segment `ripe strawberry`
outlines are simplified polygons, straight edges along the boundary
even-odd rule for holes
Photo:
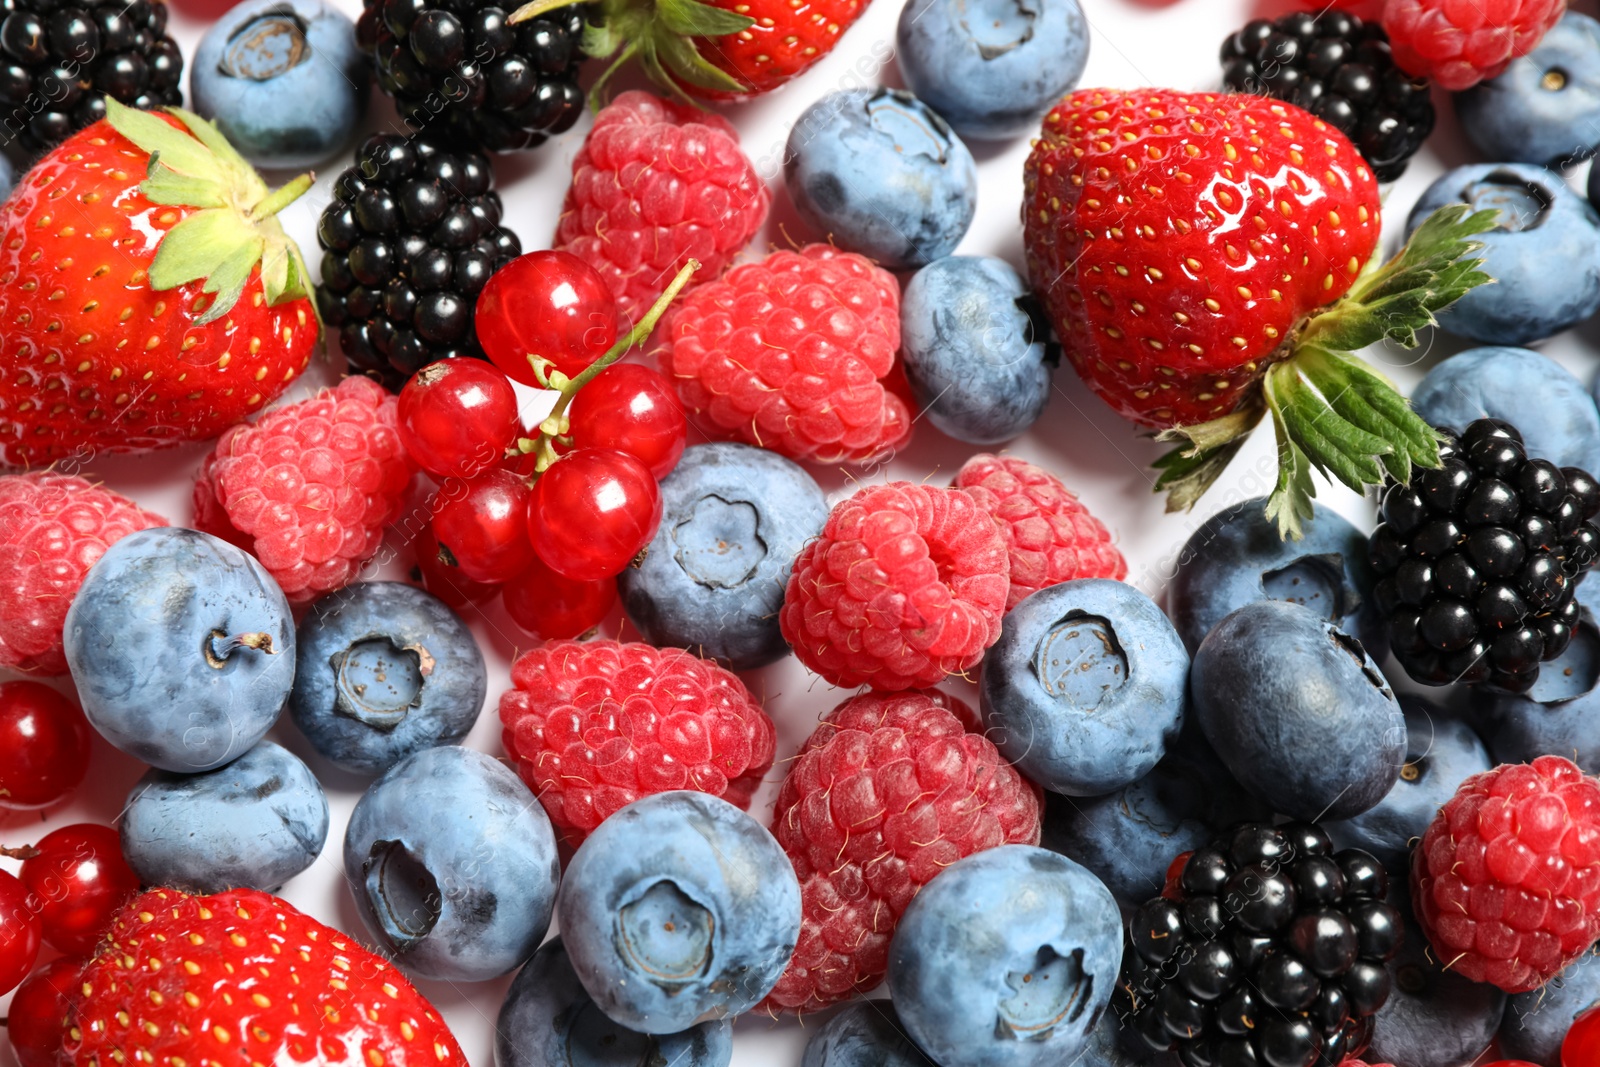
[[[234,1067],[271,1063],[403,1067],[465,1067],[468,1061],[436,1011],[391,964],[272,895],[247,888],[199,898],[169,889],[158,889],[136,897],[118,913],[107,939],[85,969],[65,1047],[67,1062],[86,1065],[141,1064]]]
[[[67,140],[35,165],[0,211],[0,456],[0,464],[20,466],[46,463],[77,450],[138,451],[217,435],[278,396],[308,363],[319,329],[308,294],[308,276],[298,250],[273,216],[310,186],[308,175],[272,192],[209,123],[176,108],[163,115],[131,110],[107,99],[108,116]]]
[[[1079,375],[1126,418],[1187,443],[1161,460],[1158,489],[1170,489],[1169,507],[1188,506],[1214,480],[1264,412],[1270,411],[1279,442],[1280,480],[1267,509],[1293,537],[1310,511],[1312,466],[1356,488],[1381,481],[1385,470],[1405,482],[1412,464],[1438,465],[1436,436],[1384,379],[1348,353],[1387,337],[1409,347],[1436,312],[1482,281],[1469,237],[1489,227],[1494,214],[1450,207],[1434,215],[1395,261],[1363,274],[1380,236],[1378,185],[1359,153],[1341,133],[1297,107],[1258,96],[1089,89],[1070,94],[1050,112],[1025,166],[1024,230],[1029,272]]]

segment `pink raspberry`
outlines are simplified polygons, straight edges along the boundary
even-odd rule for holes
[[[999,525],[966,492],[904,482],[867,487],[833,508],[821,535],[806,545],[795,562],[780,615],[780,629],[801,661],[832,684],[843,687],[870,685],[883,691],[932,686],[975,665],[998,637],[1009,586],[1009,564]]]
[[[643,796],[678,789],[699,790],[746,808],[774,758],[775,732],[772,722],[740,679],[724,668],[679,649],[599,639],[584,642],[551,641],[522,655],[512,664],[512,687],[499,702],[504,746],[516,762],[518,772],[571,845],[576,846],[608,816]]]
[[[397,434],[397,400],[368,378],[351,377],[307,400],[270,410],[254,423],[228,429],[201,467],[193,494],[197,528],[228,540],[254,554],[293,602],[302,603],[349,584],[378,549],[388,523],[397,516],[412,482],[414,467]]]
[[[166,519],[142,509],[123,497],[78,477],[44,471],[0,476],[0,667],[45,675],[64,675],[68,670],[62,649],[63,621],[84,577],[111,544],[138,530],[168,525]]]
[[[1393,58],[1400,67],[1412,75],[1431,78],[1445,89],[1458,92],[1501,73],[1513,59],[1530,53],[1561,17],[1567,7],[1564,0],[1386,0],[1381,22],[1390,39]]]
[[[912,691],[898,694],[866,693],[844,701],[821,722],[791,765],[775,808],[773,832],[791,859],[802,887],[802,929],[793,960],[765,1003],[772,1009],[814,1011],[870,990],[885,977],[889,944],[900,915],[920,888],[950,864],[976,852],[1007,843],[1038,844],[1041,828],[1041,796],[984,737],[970,707],[940,692]]]
[[[1021,459],[979,453],[968,460],[959,471],[953,484],[975,498],[983,510],[999,520],[1010,557],[1010,583],[1006,611],[1040,588],[1079,578],[1106,578],[1121,580],[1127,575],[1126,562],[1112,542],[1110,533],[1055,476]]]

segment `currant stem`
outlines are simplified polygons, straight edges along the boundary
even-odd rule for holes
[[[12,847],[0,846],[0,856],[13,860],[24,861],[35,858],[41,854],[37,848],[32,846],[26,846]]]

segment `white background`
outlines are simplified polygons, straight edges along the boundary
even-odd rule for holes
[[[1051,405],[1034,430],[1009,448],[1059,475],[1114,532],[1130,566],[1129,580],[1150,595],[1160,597],[1178,548],[1207,513],[1270,488],[1274,463],[1269,441],[1259,433],[1193,514],[1164,515],[1148,463],[1163,451],[1093,398],[1065,365],[1057,375]],[[1215,88],[1220,78],[1216,52],[1226,34],[1253,15],[1290,10],[1272,0],[1083,0],[1093,35],[1085,86]],[[780,157],[790,124],[807,105],[833,89],[902,82],[892,57],[899,0],[876,0],[831,55],[792,85],[757,102],[726,108],[773,199],[772,218],[747,255],[821,238],[796,217],[783,188]],[[327,787],[334,817],[328,842],[318,862],[283,889],[283,896],[319,919],[359,936],[363,931],[346,888],[340,858],[344,824],[365,783],[320,761],[285,718],[270,735],[307,760]],[[534,153],[496,159],[495,169],[508,223],[528,250],[548,246],[575,155],[589,121]],[[1022,269],[1019,210],[1026,141],[973,145],[981,185],[976,219],[959,252],[999,255]],[[784,765],[820,718],[845,696],[807,673],[792,659],[745,677],[779,727],[779,760],[753,809],[766,822]],[[21,845],[58,826],[79,821],[112,822],[143,767],[97,740],[87,783],[69,803],[44,814],[0,814],[0,844]],[[207,448],[198,444],[143,457],[97,457],[84,471],[179,524],[189,522],[191,478]],[[493,1028],[508,979],[472,985],[418,983],[450,1023],[474,1067],[492,1064]],[[487,705],[467,744],[501,755],[497,700],[509,684],[508,662],[532,642],[495,606],[465,612],[489,662]],[[1408,209],[1424,187],[1446,168],[1478,160],[1458,135],[1449,102],[1441,96],[1440,129],[1403,179],[1386,191],[1385,251],[1394,251]],[[807,1029],[797,1021],[746,1018],[738,1021],[734,1063],[740,1067],[798,1065]],[[872,478],[946,481],[974,449],[944,437],[922,422],[910,447]],[[320,170],[315,189],[282,216],[316,271],[315,219],[331,195],[332,180],[351,158],[349,152]],[[1409,391],[1428,366],[1465,345],[1441,335],[1427,338],[1419,353],[1375,350],[1368,355]],[[1600,336],[1590,324],[1550,341],[1542,349],[1588,382]],[[207,22],[203,9],[175,5],[172,29],[188,58]],[[1323,485],[1320,499],[1370,529],[1371,506],[1341,487]],[[337,357],[318,359],[290,397],[337,379],[343,364]],[[846,471],[814,472],[834,500],[850,491]],[[376,96],[368,127],[395,121],[385,101]],[[606,632],[637,637],[614,616]],[[334,0],[354,18],[360,0]],[[0,1066],[13,1064],[7,1043],[0,1041]],[[970,701],[976,696],[964,682],[950,684]],[[290,175],[268,175],[276,185]]]

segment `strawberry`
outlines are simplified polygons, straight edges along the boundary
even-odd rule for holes
[[[338,931],[309,918],[284,901],[258,890],[240,889],[201,898],[159,888],[137,897],[117,913],[107,938],[86,967],[65,1043],[66,1061],[81,1065],[148,1064],[163,1067],[249,1067],[256,1064],[320,1064],[326,1067],[466,1067],[467,1060],[435,1009],[389,964]]]
[[[107,99],[107,115],[42,157],[0,210],[0,463],[17,466],[44,464],[76,450],[138,451],[182,441],[214,437],[280,394],[306,366],[318,336],[305,264],[274,215],[311,186],[309,174],[272,193],[210,123],[177,108],[159,115],[133,110]]]
[[[1223,469],[1264,413],[1270,413],[1278,441],[1279,477],[1267,509],[1285,536],[1296,536],[1311,507],[1313,468],[1360,491],[1389,475],[1406,482],[1412,465],[1438,466],[1437,436],[1386,380],[1350,352],[1387,338],[1410,348],[1437,311],[1483,280],[1470,237],[1492,226],[1494,211],[1468,215],[1464,206],[1444,209],[1422,226],[1399,257],[1378,269],[1370,262],[1380,237],[1378,184],[1357,150],[1340,132],[1297,107],[1260,96],[1088,89],[1069,94],[1048,115],[1025,165],[1024,232],[1029,273],[1074,367],[1087,384],[1125,417],[1184,444],[1157,462],[1170,508],[1190,506]]]

